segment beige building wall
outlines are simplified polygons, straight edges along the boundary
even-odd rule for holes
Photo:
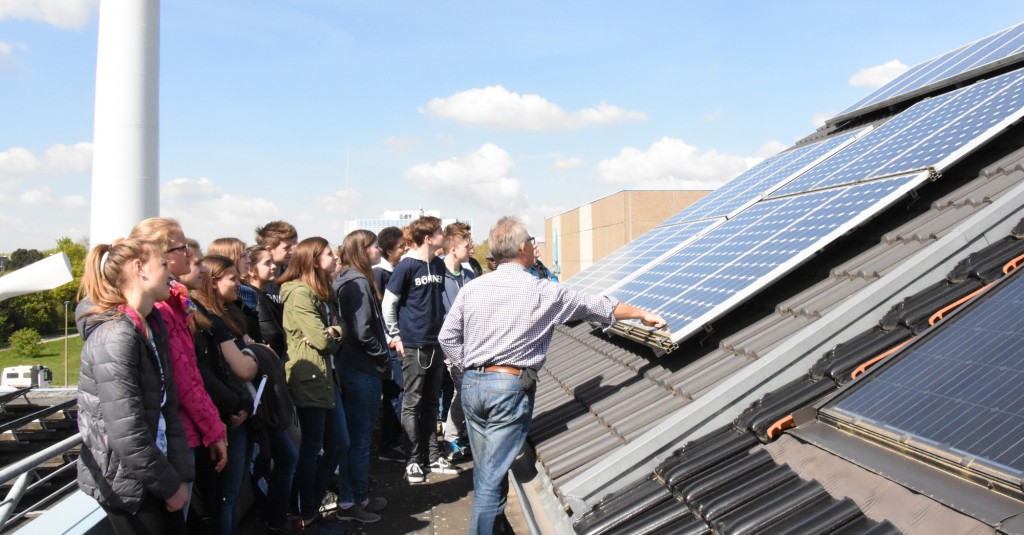
[[[561,280],[566,280],[642,234],[648,231],[708,194],[710,190],[649,190],[635,191],[631,190],[616,193],[545,220],[545,235],[546,245],[543,260],[553,270],[556,257],[561,271]]]

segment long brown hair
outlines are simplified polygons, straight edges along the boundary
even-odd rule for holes
[[[368,230],[360,229],[352,232],[346,236],[340,249],[341,255],[340,261],[346,266],[357,270],[367,278],[378,300],[382,299],[381,294],[375,283],[369,257],[366,250],[377,241],[376,235]]]
[[[216,281],[227,275],[227,271],[232,268],[236,268],[235,264],[230,258],[221,255],[207,254],[201,261],[208,269],[208,273],[204,275],[203,281],[200,289],[194,291],[190,294],[212,314],[219,316],[225,323],[229,329],[237,338],[241,338],[244,333],[243,327],[245,320],[236,316],[234,309],[226,302],[222,301],[216,290]]]
[[[128,303],[122,291],[127,282],[127,264],[137,259],[144,263],[149,261],[152,256],[161,254],[161,249],[158,244],[138,239],[123,239],[112,244],[98,244],[90,251],[86,259],[78,295],[79,300],[87,296],[93,304],[92,308],[84,312],[81,316],[112,310],[118,306]]]
[[[322,301],[327,302],[331,297],[331,278],[332,274],[321,269],[318,264],[318,258],[323,251],[329,248],[329,244],[327,240],[321,237],[311,237],[303,240],[297,244],[284,274],[280,276],[276,282],[280,285],[293,280],[299,280],[310,286],[316,296]]]

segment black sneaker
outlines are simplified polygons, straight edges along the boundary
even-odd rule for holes
[[[429,465],[430,472],[441,474],[458,474],[462,472],[462,469],[454,466],[445,457],[439,457]]]
[[[357,503],[347,508],[339,507],[334,515],[336,520],[347,521],[355,521],[363,523],[376,523],[382,518],[379,514],[368,512]]]
[[[411,463],[406,466],[405,477],[409,483],[423,483],[426,478],[422,467],[417,463]]]

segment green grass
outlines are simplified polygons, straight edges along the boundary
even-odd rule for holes
[[[39,357],[27,359],[14,356],[9,350],[0,351],[0,369],[11,366],[40,364],[49,367],[53,374],[51,386],[56,387],[66,386],[64,375],[64,339],[42,343],[43,351]],[[68,339],[68,384],[75,387],[77,384],[83,340],[72,332]]]

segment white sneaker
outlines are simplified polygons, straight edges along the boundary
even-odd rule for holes
[[[417,463],[409,463],[406,467],[405,477],[409,483],[423,483],[425,480],[425,475],[421,466]]]
[[[462,469],[454,466],[445,457],[439,457],[430,464],[429,467],[430,472],[442,474],[458,474],[462,472]]]

